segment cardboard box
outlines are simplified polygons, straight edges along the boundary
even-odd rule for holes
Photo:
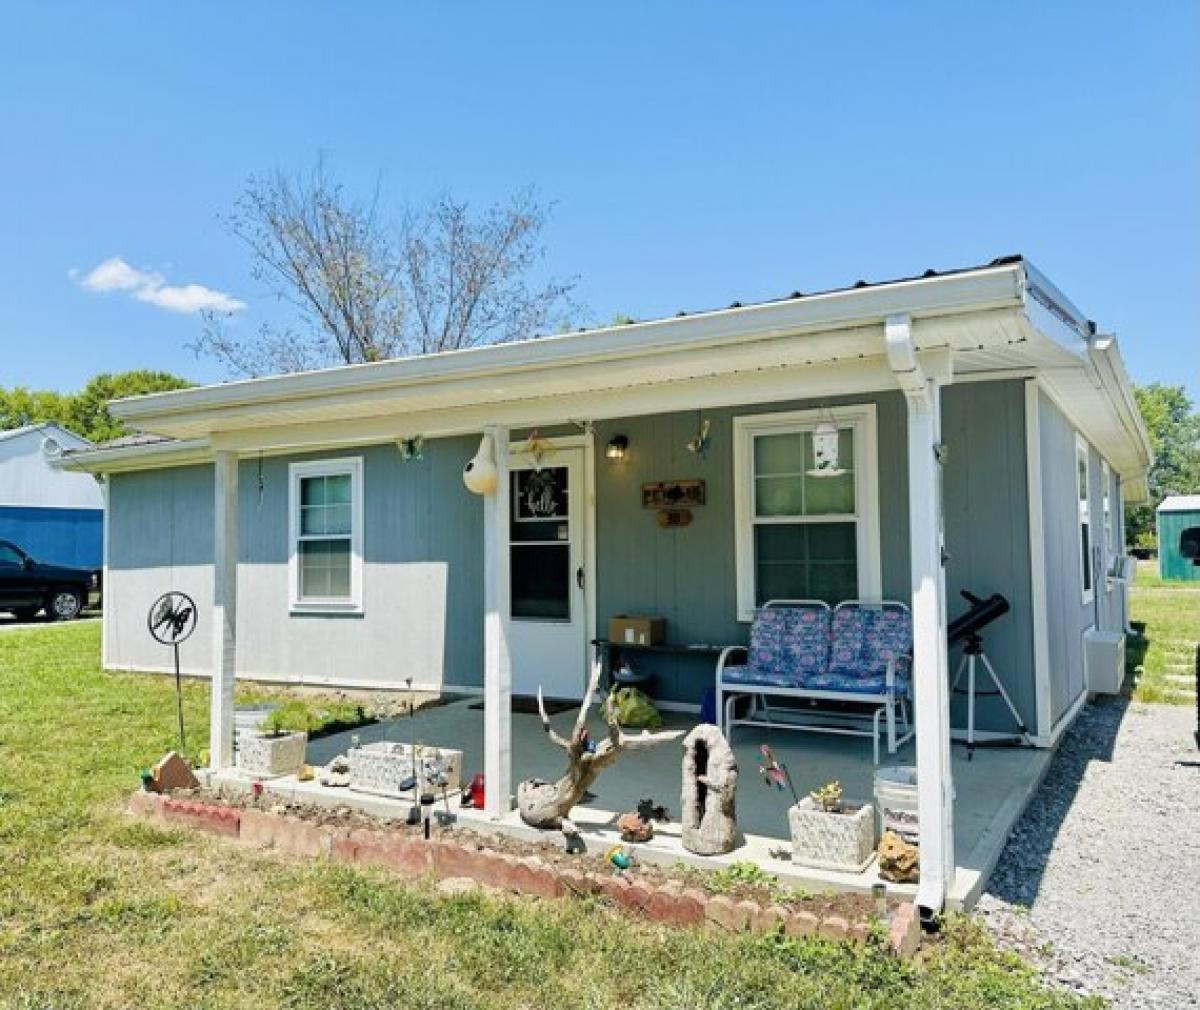
[[[628,615],[614,615],[609,622],[609,641],[620,644],[649,645],[661,644],[665,638],[666,622],[664,618]]]

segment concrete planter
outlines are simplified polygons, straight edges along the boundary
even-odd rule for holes
[[[308,734],[301,732],[292,732],[276,735],[260,730],[243,730],[238,734],[236,758],[236,767],[244,773],[263,778],[277,777],[298,772],[304,762]]]
[[[412,793],[410,782],[415,773],[420,780],[422,789],[440,794],[444,788],[448,791],[458,791],[461,786],[463,752],[456,750],[417,745],[415,764],[412,745],[381,741],[351,749],[348,754],[351,790],[385,796],[400,796]]]
[[[819,868],[862,872],[873,858],[875,842],[875,819],[872,804],[867,804],[838,813],[824,811],[806,796],[788,810],[794,860],[796,864]]]

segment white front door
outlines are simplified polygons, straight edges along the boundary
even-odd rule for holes
[[[586,685],[586,591],[584,537],[585,494],[584,453],[581,448],[555,448],[536,470],[525,457],[515,453],[510,463],[511,499],[510,538],[511,617],[509,633],[513,694],[534,695],[540,686],[546,697],[581,699]]]

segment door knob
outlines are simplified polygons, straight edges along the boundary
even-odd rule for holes
[[[584,589],[584,570],[583,566],[578,566],[576,573],[576,579],[577,585],[580,589]]]

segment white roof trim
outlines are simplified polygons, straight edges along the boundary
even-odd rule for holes
[[[825,332],[877,322],[898,312],[923,317],[1021,305],[1023,286],[1022,263],[1012,263],[970,271],[844,290],[793,299],[469,349],[152,394],[114,401],[112,413],[131,422],[146,422],[172,414],[356,390],[392,388],[583,363],[654,356],[670,351],[732,344],[812,332]]]
[[[99,470],[166,465],[209,459],[214,446],[244,453],[298,451],[306,447],[386,441],[419,431],[430,437],[469,430],[491,423],[525,426],[672,410],[684,396],[692,407],[756,402],[832,395],[831,391],[896,388],[884,356],[883,321],[898,314],[910,316],[918,355],[945,355],[964,381],[979,373],[1037,375],[1122,477],[1127,499],[1142,496],[1151,450],[1114,339],[1102,337],[1060,291],[1024,259],[986,267],[841,290],[747,306],[458,351],[151,394],[113,402],[112,411],[136,429],[173,437],[176,442],[72,454],[78,467]]]
[[[0,432],[0,441],[3,441],[39,432],[54,432],[56,436],[64,436],[65,440],[82,447],[87,447],[93,444],[88,440],[65,428],[57,422],[48,421],[7,430]]]
[[[1161,512],[1170,512],[1200,510],[1200,494],[1195,495],[1177,495],[1169,496],[1160,503],[1156,511]]]

